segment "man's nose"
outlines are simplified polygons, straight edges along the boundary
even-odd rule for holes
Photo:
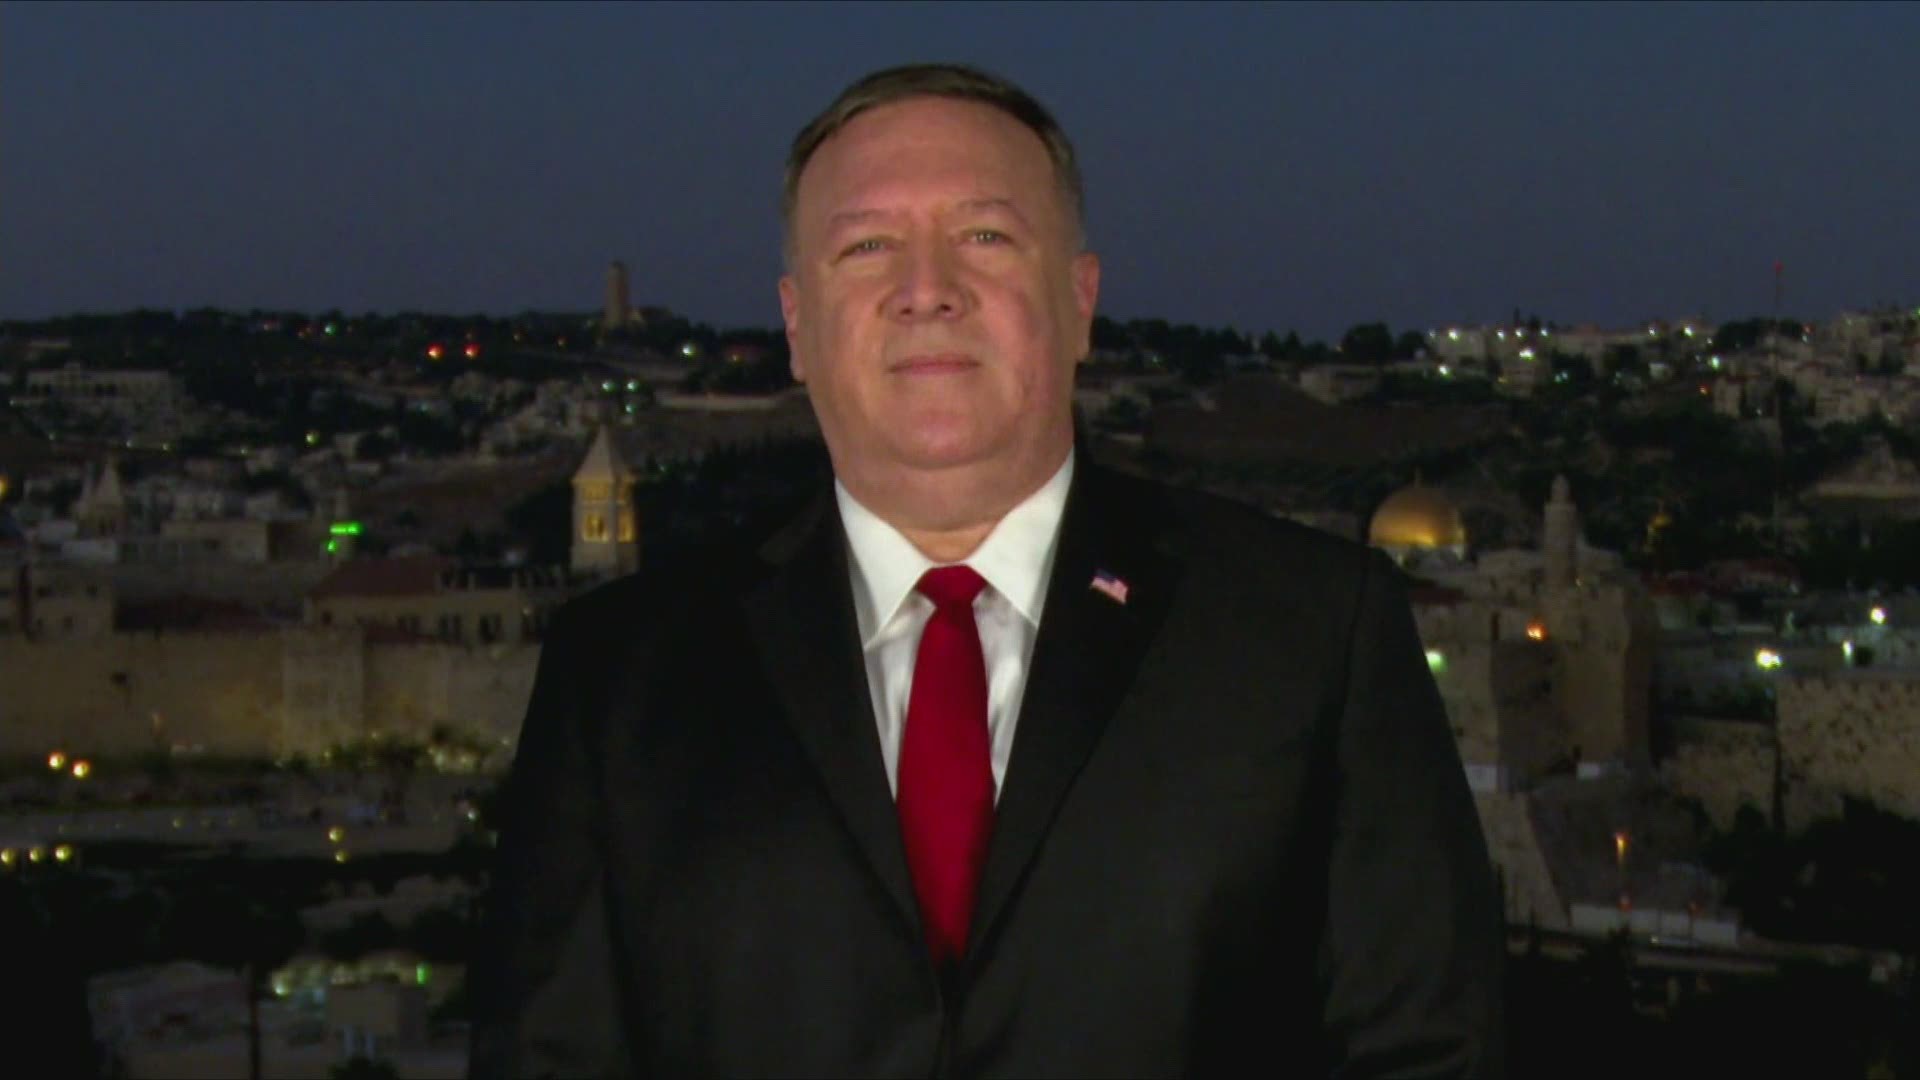
[[[969,305],[968,294],[962,281],[955,254],[943,244],[937,243],[911,244],[899,264],[899,278],[888,300],[889,313],[892,317],[911,320],[953,318],[965,313]]]

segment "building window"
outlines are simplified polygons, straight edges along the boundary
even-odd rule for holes
[[[482,615],[478,621],[477,632],[482,643],[490,644],[498,640],[501,635],[501,617],[497,615]]]
[[[438,624],[439,635],[442,640],[451,641],[460,641],[463,635],[462,616],[455,614],[444,614],[439,617]]]
[[[633,543],[636,538],[636,529],[634,513],[633,509],[623,509],[619,514],[618,543]]]
[[[419,634],[420,626],[419,616],[414,615],[403,615],[398,620],[399,628],[404,632],[411,634]]]
[[[583,520],[581,534],[583,540],[594,542],[602,542],[606,540],[608,535],[608,528],[605,514],[593,512],[585,515]]]

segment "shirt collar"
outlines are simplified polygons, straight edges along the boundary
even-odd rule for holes
[[[1074,465],[1074,454],[1071,448],[1063,464],[1047,482],[1008,512],[964,563],[974,569],[1032,625],[1037,629]],[[836,477],[835,495],[852,554],[855,607],[863,649],[868,647],[895,616],[925,571],[939,565],[917,549],[899,530],[859,503]]]

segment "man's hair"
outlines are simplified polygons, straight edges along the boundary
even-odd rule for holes
[[[876,71],[851,84],[822,112],[801,129],[792,142],[785,166],[781,211],[784,249],[791,262],[798,186],[803,171],[820,146],[858,115],[875,108],[915,98],[934,97],[981,103],[994,108],[1019,121],[1041,139],[1049,157],[1058,191],[1074,233],[1075,247],[1083,242],[1084,218],[1082,181],[1072,143],[1043,104],[1009,81],[968,66],[953,64],[912,64]]]

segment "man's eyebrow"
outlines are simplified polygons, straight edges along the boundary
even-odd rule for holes
[[[899,217],[899,212],[873,208],[856,208],[835,212],[828,217],[827,224],[828,229],[835,229]],[[952,211],[962,213],[975,213],[983,211],[999,211],[1007,213],[1024,223],[1027,219],[1012,199],[995,196],[963,200],[953,205]]]
[[[886,211],[875,209],[853,209],[836,212],[830,215],[827,222],[829,228],[837,228],[849,225],[859,224],[894,216]]]
[[[955,209],[964,212],[975,212],[983,210],[993,210],[1004,211],[1024,223],[1026,219],[1016,204],[1010,199],[1003,197],[985,197],[965,200],[957,204]]]

